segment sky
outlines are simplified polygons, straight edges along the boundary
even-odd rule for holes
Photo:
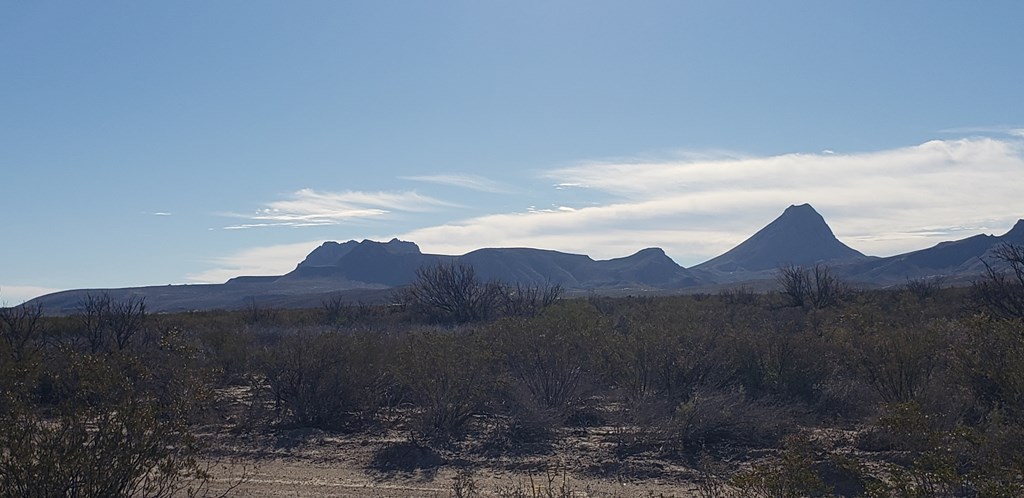
[[[483,247],[527,246],[613,258],[657,245],[684,267],[701,263],[741,242],[793,204],[812,203],[842,241],[868,255],[892,255],[980,233],[1002,234],[1024,215],[1024,1],[900,1],[431,1],[40,1],[0,0],[0,302],[10,305],[54,290],[216,282],[240,275],[285,274],[323,241],[404,239],[418,243],[424,252],[459,254]]]

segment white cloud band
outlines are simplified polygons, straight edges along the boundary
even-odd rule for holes
[[[788,205],[809,202],[823,214],[839,237],[868,254],[888,255],[926,247],[938,242],[982,232],[1006,230],[1024,213],[1020,192],[1024,191],[1024,158],[1021,141],[974,138],[948,141],[932,141],[916,146],[863,154],[792,154],[764,157],[694,157],[681,160],[634,162],[594,162],[552,171],[545,176],[558,184],[614,195],[614,201],[570,210],[531,210],[523,213],[491,215],[415,230],[399,235],[435,252],[460,253],[483,246],[537,246],[590,254],[596,257],[618,257],[647,246],[660,246],[684,265],[693,265],[727,250],[776,217]]]
[[[370,192],[356,191],[334,192],[322,192],[307,188],[294,192],[287,199],[271,202],[254,214],[233,216],[247,218],[256,222],[229,226],[225,229],[241,229],[271,227],[304,227],[340,224],[352,220],[384,217],[395,211],[410,212],[420,212],[433,210],[443,207],[453,207],[457,205],[411,191],[403,192]]]

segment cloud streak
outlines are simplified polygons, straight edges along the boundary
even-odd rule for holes
[[[233,214],[232,216],[246,218],[254,222],[232,225],[223,228],[234,230],[273,227],[288,227],[297,228],[340,224],[354,220],[380,218],[384,217],[394,212],[422,212],[445,208],[457,207],[457,205],[411,191],[401,192],[370,192],[356,191],[334,192],[322,192],[307,188],[291,193],[287,199],[271,202],[253,214],[247,215]]]
[[[478,175],[460,174],[438,174],[434,175],[406,176],[401,178],[406,180],[452,186],[489,193],[499,193],[506,194],[514,191],[511,187]]]

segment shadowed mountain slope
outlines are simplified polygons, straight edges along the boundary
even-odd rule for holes
[[[457,258],[459,262],[473,266],[481,278],[531,285],[559,284],[569,289],[642,288],[675,289],[691,285],[699,281],[692,273],[675,263],[660,248],[647,248],[627,257],[600,261],[593,260],[589,256],[528,248],[479,249]]]
[[[866,256],[840,242],[822,217],[808,204],[790,206],[776,219],[749,238],[726,253],[694,267],[694,270],[725,274],[772,271],[783,265],[812,265],[818,263],[844,263],[868,258]]]
[[[1006,233],[1000,236],[982,234],[955,241],[942,242],[932,247],[903,254],[856,263],[840,268],[840,273],[851,280],[878,285],[898,284],[910,279],[941,277],[954,281],[974,279],[984,271],[983,260],[992,261],[991,252],[1004,243],[1024,245],[1024,220],[1020,220]]]
[[[451,261],[455,257],[447,256],[423,254],[415,243],[393,239],[387,243],[365,240],[361,242],[351,241],[340,244],[336,242],[326,242],[312,252],[293,271],[279,278],[280,282],[296,282],[306,280],[342,279],[350,281],[381,285],[391,287],[408,284],[415,276],[416,270],[422,266]]]

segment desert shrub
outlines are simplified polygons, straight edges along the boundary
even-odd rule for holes
[[[476,498],[482,495],[477,483],[471,472],[463,471],[457,473],[450,486],[449,498]]]
[[[432,266],[424,266],[417,270],[415,280],[408,286],[400,290],[397,295],[398,300],[403,303],[414,313],[436,323],[457,324],[491,320],[502,316],[531,317],[552,304],[562,295],[563,289],[560,285],[552,284],[532,286],[520,284],[507,285],[496,280],[484,282],[478,278],[473,266],[461,263],[439,263]]]
[[[937,295],[943,287],[945,283],[945,278],[941,276],[929,277],[913,279],[908,278],[906,282],[903,286],[903,290],[917,299],[922,302]]]
[[[562,295],[564,290],[561,285],[553,284],[530,286],[517,283],[513,285],[502,286],[499,302],[499,309],[501,316],[512,317],[534,317],[544,309],[552,305]]]
[[[795,428],[795,420],[792,413],[784,406],[764,400],[751,400],[740,390],[727,391],[697,392],[691,399],[677,407],[673,422],[676,440],[676,444],[684,450],[693,450],[706,446],[728,443],[751,447],[761,447],[774,445]]]
[[[38,354],[42,346],[43,324],[40,319],[43,313],[42,307],[24,304],[14,307],[0,308],[0,339],[11,359],[15,362],[23,361]]]
[[[480,409],[488,394],[487,386],[492,385],[488,380],[489,362],[486,351],[473,333],[458,333],[446,331],[416,331],[404,336],[398,360],[400,367],[398,375],[405,392],[416,408],[416,412],[413,418],[414,429],[431,441],[445,443],[461,435],[472,415]]]
[[[589,305],[581,300],[555,305],[533,319],[510,318],[498,322],[487,329],[487,336],[496,353],[500,367],[508,377],[505,386],[518,386],[507,391],[510,401],[521,410],[540,410],[545,414],[535,414],[538,421],[550,418],[562,421],[577,413],[587,383],[602,352],[602,337],[608,337],[607,322]]]
[[[640,316],[620,316],[615,326],[615,333],[611,334],[608,347],[610,356],[604,365],[606,372],[616,387],[624,393],[624,400],[628,403],[642,403],[648,399],[654,397],[676,403],[690,396],[694,386],[705,380],[705,375],[712,367],[715,341],[699,328],[697,317],[689,314],[677,314],[667,315],[647,306],[639,306]]]
[[[121,300],[115,300],[109,294],[103,293],[96,295],[88,293],[79,305],[78,312],[74,315],[78,323],[77,337],[93,353],[109,349],[125,350],[129,347],[136,335],[143,331],[148,317],[144,298],[131,296]]]
[[[738,286],[729,288],[722,290],[718,293],[719,298],[729,305],[755,305],[759,303],[760,299],[760,295],[753,290],[745,286]]]
[[[338,329],[383,329],[390,324],[388,314],[388,307],[384,305],[378,305],[347,302],[341,294],[334,294],[323,299],[319,310],[317,323]]]
[[[341,325],[347,325],[359,318],[356,312],[356,307],[346,302],[341,295],[336,295],[325,297],[321,302],[321,310],[323,314],[323,323],[330,326]]]
[[[0,469],[0,496],[74,496],[91,497],[172,496],[207,478],[196,458],[202,446],[192,433],[193,425],[206,410],[211,399],[204,373],[197,368],[193,349],[173,336],[166,336],[152,349],[133,352],[122,351],[88,352],[66,347],[48,349],[40,376],[0,385]],[[43,378],[49,379],[51,393],[40,398],[37,382]]]
[[[266,347],[257,355],[257,370],[265,382],[285,424],[304,427],[343,428],[355,423],[367,422],[394,391],[394,382],[387,365],[389,357],[383,337],[355,334],[307,332],[284,335],[278,343]]]
[[[778,456],[756,464],[749,469],[737,473],[732,479],[732,483],[738,491],[739,496],[754,498],[799,498],[824,495],[830,491],[814,466],[815,462],[814,448],[810,439],[803,435],[792,435],[785,439],[782,450]]]
[[[246,385],[254,372],[254,355],[266,341],[268,335],[278,334],[270,327],[246,325],[242,312],[238,311],[211,311],[149,315],[140,344],[147,348],[152,342],[153,338],[171,334],[191,343],[197,348],[198,357],[204,368],[210,372],[215,385],[219,387],[230,385]]]
[[[930,416],[924,411],[919,403],[913,402],[886,404],[881,407],[881,415],[861,434],[857,443],[860,448],[871,451],[896,451],[920,453],[939,443],[937,437],[940,430],[936,423],[936,419]]]
[[[701,329],[696,318],[689,309],[665,310],[651,304],[638,304],[634,313],[619,316],[608,347],[609,354],[604,362],[605,375],[614,387],[611,415],[615,433],[616,450],[620,455],[660,449],[673,438],[672,419],[676,407],[692,396],[695,388],[705,381],[714,383],[706,374],[716,369],[716,341]]]
[[[849,286],[840,280],[827,265],[818,264],[811,268],[806,268],[799,266],[784,266],[779,268],[777,279],[780,288],[780,292],[790,306],[799,307],[824,308],[837,306],[850,292]]]
[[[1024,430],[1018,419],[1003,416],[1000,412],[992,413],[985,423],[973,425],[948,424],[915,402],[885,405],[882,416],[861,436],[860,448],[871,450],[885,450],[896,456],[880,468],[880,472],[869,473],[866,477],[868,496],[936,497],[955,496],[1020,496],[1024,489],[1024,461],[1019,446]]]
[[[864,437],[877,448],[899,451],[900,458],[881,467],[881,471],[867,478],[868,497],[912,497],[981,496],[1005,497],[1020,496],[1024,491],[1024,464],[1018,444],[1024,434],[1018,421],[997,416],[984,425],[975,427],[960,425],[946,429],[914,402],[888,406],[885,413]]]
[[[409,440],[390,443],[375,451],[369,466],[375,470],[387,472],[399,472],[410,473],[423,470],[431,470],[447,463],[442,455],[429,446],[421,444],[411,437]]]
[[[865,382],[887,403],[901,403],[917,400],[925,391],[943,360],[942,356],[948,343],[947,332],[944,323],[912,324],[872,323],[856,327],[852,340],[854,359]]]
[[[159,409],[151,404],[120,400],[99,409],[81,408],[74,410],[61,410],[58,415],[42,419],[20,404],[9,405],[0,419],[5,426],[5,435],[0,437],[5,450],[0,457],[0,494],[7,496],[74,496],[97,497],[134,496],[170,496],[188,484],[183,479],[204,477],[194,458],[198,445],[182,427],[157,416]]]
[[[865,384],[861,378],[854,372],[847,369],[842,365],[836,364],[829,375],[815,386],[818,394],[817,400],[810,407],[815,415],[819,416],[829,423],[840,422],[855,422],[865,420],[876,413],[876,408],[878,400],[877,393]]]
[[[993,251],[991,261],[982,260],[986,268],[984,276],[972,283],[972,296],[977,307],[996,317],[1003,318],[1024,318],[1024,246],[1008,244],[1003,244]]]
[[[759,358],[762,372],[761,388],[772,394],[807,402],[815,402],[819,385],[828,374],[828,367],[825,362],[830,353],[827,343],[818,330],[820,313],[814,311],[803,317],[790,315],[786,310],[778,310],[765,321],[760,332],[764,340]]]
[[[961,336],[955,347],[955,370],[960,380],[973,394],[978,401],[979,417],[992,410],[999,410],[1016,417],[1024,417],[1024,323],[1020,320],[995,320],[984,316],[980,316],[962,321]]]
[[[611,410],[610,423],[613,429],[611,433],[615,454],[620,457],[650,452],[657,455],[670,455],[679,449],[676,425],[672,417],[675,405],[669,402],[652,398],[644,400],[618,404]]]
[[[496,486],[495,495],[500,498],[571,498],[579,496],[591,496],[590,489],[580,488],[571,481],[568,471],[563,464],[547,465],[542,472],[535,476],[533,473],[528,474],[528,478],[510,482],[509,484]]]
[[[483,282],[477,276],[473,266],[455,263],[451,264],[438,263],[432,266],[423,266],[416,271],[416,279],[398,293],[399,300],[415,313],[422,315],[433,321],[441,323],[466,323],[487,320],[494,317],[503,294],[502,286],[496,282]]]
[[[270,325],[276,323],[281,314],[281,310],[276,309],[264,303],[260,303],[255,297],[249,297],[246,301],[244,311],[244,319],[246,324],[251,325]]]
[[[194,332],[203,348],[204,357],[209,367],[217,372],[221,385],[244,385],[254,369],[253,361],[256,350],[254,335],[239,327],[218,328],[206,327],[201,330]]]
[[[798,309],[782,308],[751,317],[758,319],[755,323],[736,323],[725,328],[720,339],[722,343],[717,349],[720,353],[718,369],[724,369],[718,376],[741,386],[748,394],[756,397],[769,396],[784,398],[790,401],[811,404],[818,401],[820,387],[830,374],[832,368],[829,362],[833,356],[827,339],[806,322],[816,319],[817,311],[806,313]]]

